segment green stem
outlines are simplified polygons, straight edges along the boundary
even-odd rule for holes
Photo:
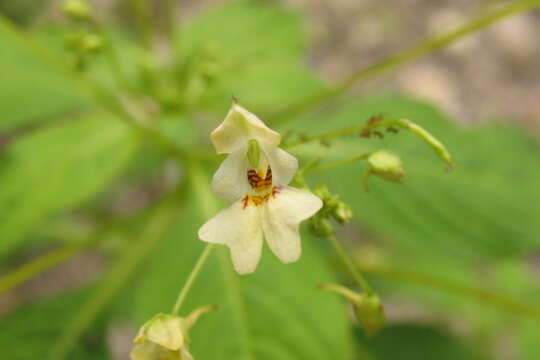
[[[138,133],[158,146],[162,151],[180,159],[185,159],[185,153],[157,129],[148,125],[144,125],[136,119],[132,115],[113,94],[108,91],[97,86],[87,79],[82,78],[75,72],[55,56],[35,42],[25,36],[8,20],[4,17],[0,16],[0,27],[4,30],[36,56],[51,66],[59,71],[76,85],[79,89],[92,98],[106,109],[117,115],[118,118],[124,122]]]
[[[179,294],[174,306],[172,310],[172,314],[179,315],[181,307],[184,302],[194,283],[200,271],[203,267],[212,251],[214,248],[214,244],[208,244],[204,249],[191,272],[190,273]]]
[[[177,10],[178,9],[176,4],[177,0],[165,0],[164,9],[165,7],[165,15],[164,13],[166,28],[165,30],[168,38],[169,44],[172,48],[172,43],[174,40],[174,35],[175,28],[179,27],[178,22]]]
[[[98,20],[93,19],[91,23],[97,33],[101,36],[105,43],[104,51],[106,60],[111,74],[114,79],[119,87],[131,92],[132,88],[121,67],[120,62],[118,58],[117,52],[113,46],[113,42],[111,38],[105,29]]]
[[[95,246],[100,243],[109,232],[122,231],[144,216],[151,213],[164,203],[171,200],[178,195],[178,189],[174,189],[140,211],[126,219],[115,219],[102,225],[92,234],[82,239],[50,251],[12,271],[4,276],[0,278],[0,293],[5,292],[31,279],[45,271],[69,259],[80,252],[90,247]]]
[[[420,286],[431,289],[435,289],[449,293],[472,298],[483,304],[489,303],[490,304],[514,313],[540,318],[540,307],[522,303],[513,298],[465,284],[417,272],[382,266],[373,266],[361,265],[357,267],[364,272],[372,274],[379,277],[403,282]]]
[[[323,171],[336,168],[341,166],[360,161],[367,159],[371,154],[372,153],[366,153],[361,155],[341,160],[327,164],[315,167],[310,168],[305,170],[304,173],[310,173]]]
[[[399,119],[386,119],[369,124],[365,124],[357,125],[349,127],[343,129],[335,130],[323,133],[318,135],[312,136],[306,136],[297,141],[291,142],[283,145],[282,147],[286,149],[306,144],[312,142],[326,140],[338,137],[342,137],[361,134],[364,131],[384,127],[388,127],[397,126],[401,127],[404,125],[401,123],[404,119]]]
[[[190,182],[196,197],[201,207],[201,211],[205,219],[208,218],[214,214],[217,209],[217,205],[215,200],[208,190],[208,182],[201,165],[191,160],[188,164],[188,172],[190,175]],[[172,310],[172,314],[179,315],[182,306],[200,272],[206,263],[215,246],[212,244],[207,244],[190,273],[179,294]]]
[[[400,128],[408,130],[411,132],[432,148],[436,155],[451,169],[453,166],[452,158],[445,146],[426,130],[417,124],[407,119],[396,118],[392,119],[382,119],[368,122],[367,124],[357,125],[343,129],[328,132],[314,136],[308,137],[304,137],[298,141],[284,145],[284,148],[289,148],[315,141],[327,140],[331,138],[347,136],[356,134],[361,135],[367,132],[367,136],[371,136],[370,131],[379,128],[384,128],[398,130],[395,128]]]
[[[75,245],[71,244],[49,252],[42,256],[16,269],[0,278],[0,294],[27,281],[48,269],[53,267],[65,261],[85,248],[86,244],[82,243]]]
[[[321,91],[288,106],[269,117],[276,123],[300,114],[316,106],[329,101],[342,95],[348,90],[359,83],[387,71],[407,64],[421,57],[434,52],[466,36],[474,33],[502,19],[515,14],[527,11],[540,6],[540,0],[528,0],[524,1],[513,2],[500,10],[480,17],[448,33],[429,39],[401,52],[386,58],[368,67],[356,71],[330,89]]]
[[[138,29],[144,44],[148,48],[150,48],[152,43],[153,28],[152,19],[152,10],[148,7],[149,0],[130,0],[131,8],[134,15],[135,21],[136,19]]]
[[[171,223],[176,217],[176,213],[170,204],[162,209],[158,210],[156,214],[152,217],[140,237],[139,242],[128,247],[124,254],[108,273],[103,277],[103,281],[98,285],[93,294],[81,307],[72,320],[66,326],[58,341],[52,345],[50,360],[62,360],[67,357],[80,338],[88,327],[113,298],[142,262],[161,238]]]
[[[344,265],[348,270],[357,283],[366,294],[367,295],[373,294],[373,291],[370,286],[366,280],[362,275],[352,260],[347,254],[335,236],[332,234],[327,236],[328,239],[336,251],[340,259]]]

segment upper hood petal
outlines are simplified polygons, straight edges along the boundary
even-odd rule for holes
[[[224,120],[211,134],[211,140],[215,148],[217,153],[231,153],[243,146],[251,139],[255,139],[261,143],[270,145],[276,147],[281,143],[281,135],[268,127],[255,115],[237,104],[233,104]]]

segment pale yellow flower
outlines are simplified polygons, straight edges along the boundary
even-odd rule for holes
[[[211,134],[211,139],[217,152],[229,154],[213,177],[212,186],[214,192],[218,197],[234,202],[231,206],[221,211],[200,228],[198,237],[205,242],[223,244],[230,248],[233,265],[238,273],[245,274],[255,271],[261,256],[264,236],[270,248],[282,262],[288,263],[296,261],[301,255],[299,227],[300,222],[314,215],[322,206],[322,201],[312,193],[287,186],[298,169],[298,163],[296,158],[278,147],[281,141],[281,135],[269,128],[256,116],[237,104],[233,104],[226,118]],[[258,164],[254,168],[247,155],[249,145],[254,139],[261,149],[257,156]]]

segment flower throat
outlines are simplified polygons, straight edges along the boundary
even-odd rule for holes
[[[275,194],[279,192],[279,187],[272,186],[272,171],[270,166],[268,166],[264,178],[254,169],[249,169],[247,172],[247,178],[248,182],[253,190],[258,194],[256,195],[246,195],[242,200],[244,209],[251,204],[257,206],[261,205],[269,200],[270,196],[274,196]]]

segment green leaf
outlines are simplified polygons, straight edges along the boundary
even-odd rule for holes
[[[210,88],[204,92],[203,101],[206,105],[221,109],[229,105],[233,94],[244,104],[251,108],[268,109],[284,101],[293,101],[322,88],[322,83],[306,69],[304,58],[307,47],[301,19],[299,15],[275,6],[253,1],[237,1],[226,6],[213,9],[192,21],[185,29],[181,29],[178,41],[180,54],[191,56],[197,52],[210,53],[213,62]]]
[[[421,252],[429,251],[459,258],[475,259],[479,256],[488,257],[506,257],[524,253],[538,248],[537,235],[540,230],[540,207],[524,205],[539,203],[540,169],[537,165],[540,157],[538,144],[522,131],[512,126],[494,125],[465,130],[461,128],[432,106],[402,97],[385,97],[353,102],[334,114],[311,117],[300,126],[310,133],[318,133],[327,129],[364,123],[371,116],[382,113],[388,116],[407,118],[418,123],[437,137],[447,146],[455,160],[455,171],[444,173],[442,165],[430,149],[411,134],[403,131],[398,135],[387,134],[384,140],[372,139],[368,140],[358,137],[334,141],[335,145],[328,149],[316,144],[294,149],[299,155],[320,156],[329,161],[352,156],[379,148],[387,148],[396,152],[402,157],[407,174],[404,187],[372,179],[372,190],[368,195],[361,190],[360,177],[365,165],[360,163],[347,166],[317,177],[324,181],[346,201],[352,204],[359,222],[380,236],[387,237],[394,245],[405,246]]]
[[[284,360],[350,359],[349,326],[347,321],[345,308],[338,298],[316,289],[316,285],[331,279],[325,262],[312,240],[304,237],[302,258],[296,263],[286,265],[281,263],[266,249],[261,263],[254,275],[240,276],[235,273],[230,263],[228,250],[221,246],[217,247],[199,277],[182,312],[184,316],[199,305],[218,304],[220,309],[204,316],[191,332],[192,343],[191,348],[195,357],[203,359]],[[143,269],[137,283],[138,291],[132,294],[135,318],[139,326],[156,313],[170,311],[179,290],[205,245],[197,239],[196,230],[203,222],[194,215],[192,209],[184,209],[190,212],[184,215],[152,256],[152,261]]]
[[[426,359],[449,360],[474,360],[487,359],[487,357],[483,356],[464,344],[461,343],[451,336],[437,329],[423,325],[405,324],[389,326],[375,337],[367,341],[363,340],[362,344],[373,354],[375,359],[380,360],[409,360]]]
[[[50,127],[21,138],[8,148],[1,156],[0,179],[0,255],[4,255],[18,245],[27,235],[36,230],[50,216],[60,211],[78,205],[103,189],[128,162],[135,149],[135,138],[129,128],[110,116],[100,115],[83,118],[70,123]]]
[[[0,347],[3,359],[22,360],[44,359],[50,348],[51,344],[62,331],[72,315],[82,303],[88,294],[85,290],[80,292],[64,295],[51,299],[44,300],[28,305],[21,306],[11,313],[3,317],[0,322]],[[89,333],[86,344],[82,343],[73,354],[73,359],[82,360],[103,360],[107,359],[104,347],[104,332],[101,324],[96,324]]]
[[[0,89],[0,131],[5,131],[24,124],[49,118],[93,107],[92,103],[84,97],[82,93],[66,75],[61,73],[53,64],[55,60],[51,59],[36,46],[18,33],[8,22],[0,16],[0,67],[2,71],[2,85]]]

